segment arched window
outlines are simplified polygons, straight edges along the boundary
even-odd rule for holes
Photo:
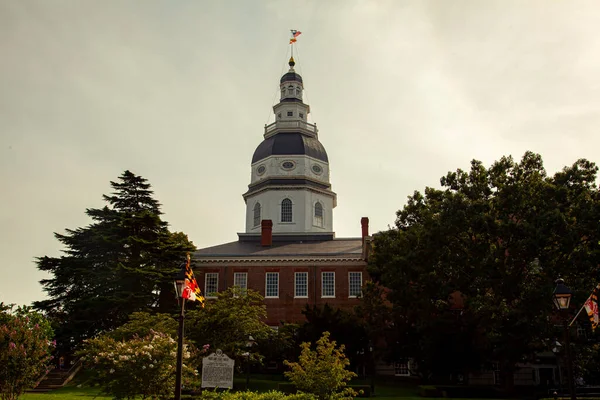
[[[321,203],[317,202],[314,207],[314,225],[321,227],[323,226],[323,207]]]
[[[281,96],[282,98],[285,97],[285,88],[282,88],[281,91]]]
[[[289,85],[291,86],[288,86],[288,93],[289,95],[293,95],[294,91],[294,90],[293,86]]]
[[[256,226],[260,225],[261,221],[261,207],[260,203],[256,203],[253,210],[253,220],[254,226]]]
[[[286,198],[282,201],[281,206],[281,222],[292,222],[292,202],[291,200]]]
[[[298,87],[296,87],[296,96],[300,96],[301,92],[301,89]]]

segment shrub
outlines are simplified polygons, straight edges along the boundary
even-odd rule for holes
[[[358,394],[354,390],[347,386],[347,382],[357,375],[345,368],[350,364],[344,353],[344,345],[336,348],[336,341],[329,341],[330,332],[324,332],[322,336],[316,343],[316,350],[311,350],[309,342],[301,343],[301,354],[298,362],[293,363],[286,360],[284,364],[292,369],[284,373],[291,381],[299,391],[315,394],[319,400],[342,399],[351,399]]]
[[[142,337],[134,337],[130,340],[118,341],[107,335],[92,339],[86,341],[84,349],[79,353],[86,366],[90,367],[94,373],[93,381],[101,386],[103,392],[113,396],[117,399],[132,399],[139,395],[143,400],[149,397],[156,398],[170,397],[173,393],[175,386],[175,372],[177,343],[168,335],[163,333],[151,331],[149,335]],[[184,353],[183,376],[185,386],[198,372],[185,363],[192,361],[195,351],[191,346],[185,344]]]
[[[272,391],[264,393],[258,393],[249,391],[239,392],[227,392],[205,391],[197,398],[200,400],[316,400],[315,396],[307,393],[293,394],[289,395],[278,391]]]
[[[49,323],[40,313],[32,311],[27,307],[20,307],[13,311],[13,306],[6,306],[0,302],[0,399],[5,400],[15,400],[28,388],[32,387],[35,382],[44,373],[51,358],[51,350],[55,343],[51,341],[53,333]]]

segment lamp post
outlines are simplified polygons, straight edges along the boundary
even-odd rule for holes
[[[250,351],[254,344],[256,343],[253,337],[250,335],[246,344],[246,346],[247,350],[245,354],[247,358],[246,379],[246,390],[250,389],[249,388],[250,374]]]
[[[558,311],[563,314],[563,325],[566,356],[567,377],[570,396],[571,400],[576,400],[576,395],[574,387],[572,361],[570,342],[570,334],[568,324],[568,312],[572,295],[572,291],[565,285],[563,280],[559,278],[556,281],[556,287],[553,294],[553,301]]]
[[[176,297],[181,300],[181,306],[179,318],[178,341],[176,367],[176,378],[174,400],[181,400],[182,373],[183,355],[184,318],[185,304],[185,298],[182,297],[185,284],[185,270],[182,268],[180,272],[176,276],[174,282]]]
[[[374,382],[375,372],[375,366],[374,355],[373,350],[374,350],[372,341],[370,340],[369,339],[368,348],[369,346],[370,364],[370,377],[371,395],[375,395],[375,386]]]
[[[562,374],[560,374],[560,362],[559,355],[561,354],[562,348],[562,344],[556,340],[555,340],[552,347],[552,352],[555,354],[557,367],[558,375],[559,379],[560,391],[563,392],[563,381],[561,378]]]

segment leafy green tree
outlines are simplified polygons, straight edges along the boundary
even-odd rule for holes
[[[247,344],[250,335],[257,341],[268,338],[271,328],[264,322],[266,317],[266,308],[263,297],[257,292],[252,290],[242,290],[237,287],[230,287],[225,291],[217,293],[217,298],[213,300],[207,300],[204,308],[193,309],[186,312],[186,336],[199,346],[207,344],[213,349],[220,349],[229,356],[233,358],[241,359],[243,354],[248,351]],[[250,351],[250,357],[256,361],[261,358],[257,351],[258,347],[253,347]]]
[[[342,399],[351,399],[358,394],[346,385],[356,374],[346,369],[350,363],[344,353],[344,345],[337,346],[337,342],[329,340],[330,332],[324,332],[322,336],[316,343],[316,349],[312,351],[310,342],[303,342],[301,346],[302,350],[298,362],[290,362],[286,360],[285,364],[292,370],[285,372],[285,376],[295,385],[298,390],[316,395],[319,400]]]
[[[158,332],[166,334],[173,338],[177,337],[178,333],[178,322],[172,315],[160,313],[152,314],[145,312],[134,312],[129,317],[129,321],[114,330],[106,333],[107,336],[119,341],[120,340],[128,340],[137,336],[142,337],[147,336],[152,332]]]
[[[160,204],[155,200],[150,186],[145,179],[126,170],[116,182],[111,182],[113,193],[103,196],[106,206],[99,209],[87,209],[86,213],[92,220],[91,224],[83,228],[67,229],[65,234],[55,233],[55,237],[65,246],[64,255],[60,257],[41,257],[36,260],[39,269],[50,273],[52,277],[41,282],[50,299],[33,303],[36,308],[45,312],[56,322],[57,338],[63,349],[69,350],[86,338],[92,337],[97,333],[113,329],[126,322],[129,315],[134,312],[174,311],[175,305],[172,278],[185,258],[185,253],[196,249],[183,233],[170,233],[165,221],[161,219]]]
[[[543,348],[544,339],[552,335],[548,318],[553,311],[551,297],[555,280],[560,274],[575,292],[574,304],[581,304],[600,277],[597,267],[600,253],[598,223],[600,216],[600,199],[596,181],[597,167],[589,161],[581,160],[550,177],[546,175],[540,155],[527,152],[519,163],[505,156],[487,169],[478,161],[472,161],[470,171],[451,172],[441,179],[442,189],[426,188],[424,194],[415,191],[402,210],[398,211],[395,228],[376,235],[371,263],[372,276],[389,289],[388,298],[393,305],[393,321],[397,331],[397,347],[421,347],[420,353],[430,360],[440,342],[435,338],[437,332],[459,332],[464,328],[470,333],[481,357],[498,361],[507,387],[512,387],[512,379],[516,364],[530,357]],[[460,316],[454,324],[448,314],[458,307]]]
[[[28,307],[21,307],[14,309],[14,306],[7,306],[0,302],[0,399],[5,400],[13,400],[18,398],[26,389],[31,388],[47,369],[54,345],[52,341],[53,334],[50,324],[44,316],[37,312],[33,311]]]
[[[358,316],[353,310],[345,310],[332,307],[328,303],[323,306],[306,306],[302,313],[306,316],[306,322],[299,327],[298,334],[298,338],[300,342],[315,342],[321,337],[324,332],[329,332],[331,339],[345,346],[347,356],[353,367],[358,367],[364,364],[368,352],[369,338],[365,329],[365,322],[363,318]]]

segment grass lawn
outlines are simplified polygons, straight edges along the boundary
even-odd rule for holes
[[[111,396],[105,396],[99,395],[99,389],[90,387],[77,387],[77,382],[63,388],[47,393],[26,393],[19,399],[26,400],[90,400],[94,399],[99,400],[110,400]],[[418,396],[416,387],[389,382],[375,382],[375,394],[374,399],[392,399],[415,400],[437,400],[434,398],[423,398]],[[249,389],[253,391],[264,392],[272,390],[277,390],[278,383],[286,381],[282,377],[265,375],[251,375]],[[246,384],[246,376],[236,376],[234,379],[234,390],[245,390]],[[369,381],[357,381],[352,384],[363,385],[368,385]],[[477,399],[467,399],[470,400],[479,400]]]

